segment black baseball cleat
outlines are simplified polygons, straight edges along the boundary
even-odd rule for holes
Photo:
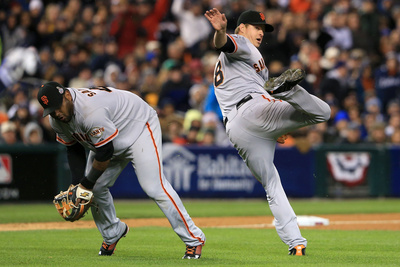
[[[99,256],[110,256],[114,254],[115,249],[118,242],[121,238],[126,236],[128,233],[129,232],[129,228],[127,224],[125,224],[126,226],[125,230],[119,239],[114,243],[110,245],[107,244],[103,241],[102,245],[99,252]]]
[[[289,253],[288,255],[302,256],[306,255],[305,254],[306,247],[303,245],[298,245],[296,246],[290,250],[289,249]]]
[[[184,259],[199,259],[201,257],[202,247],[204,245],[192,246],[188,246],[187,244],[185,255],[181,258]]]
[[[288,69],[279,76],[277,77],[270,78],[264,85],[264,89],[271,95],[280,93],[291,90],[292,88],[305,78],[306,75],[304,70],[300,69]]]

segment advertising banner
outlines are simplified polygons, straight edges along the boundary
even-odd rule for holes
[[[234,148],[204,147],[188,147],[171,144],[164,144],[163,148],[164,170],[165,175],[173,187],[181,197],[192,198],[264,198],[266,194],[260,182],[256,180],[247,167]],[[295,148],[276,151],[276,155],[279,159],[290,158],[290,165],[287,161],[281,161],[285,164],[279,164],[278,170],[281,174],[282,183],[289,196],[302,197],[312,197],[314,191],[312,169],[312,159],[311,154],[300,154]],[[147,196],[141,189],[131,165],[129,164],[121,174],[114,185],[110,190],[115,198],[142,198]]]
[[[391,176],[391,184],[392,196],[399,197],[400,197],[400,147],[392,147],[390,150]]]

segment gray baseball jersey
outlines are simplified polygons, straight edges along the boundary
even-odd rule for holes
[[[266,94],[266,92],[263,88],[265,82],[268,78],[268,70],[261,54],[257,48],[246,38],[240,35],[235,34],[231,35],[226,35],[232,40],[235,46],[235,51],[232,53],[221,53],[215,68],[215,75],[214,84],[216,88],[215,93],[217,97],[223,116],[226,116],[231,109],[242,99],[248,94],[253,93]]]
[[[71,93],[74,104],[74,115],[70,123],[64,123],[56,120],[50,117],[51,124],[57,133],[57,141],[66,145],[71,145],[77,142],[81,143],[86,148],[93,151],[111,141],[113,141],[114,151],[114,156],[118,156],[134,143],[143,130],[144,126],[151,116],[155,116],[155,110],[148,105],[136,95],[130,92],[108,87],[99,87],[94,89],[80,88],[81,89],[68,88]]]
[[[205,235],[194,223],[187,212],[181,200],[164,175],[162,161],[162,153],[161,130],[158,118],[155,110],[139,97],[130,92],[108,87],[101,87],[91,89],[83,88],[79,89],[67,88],[71,93],[74,105],[74,115],[70,122],[66,123],[58,121],[49,116],[51,124],[57,135],[57,141],[65,145],[71,145],[78,142],[90,150],[87,163],[86,174],[90,170],[95,155],[96,149],[112,141],[114,148],[113,156],[108,167],[96,182],[93,189],[94,197],[97,207],[92,209],[93,218],[105,242],[109,244],[115,243],[125,230],[125,225],[117,218],[113,200],[108,188],[112,186],[119,175],[129,162],[133,165],[140,185],[150,198],[154,200],[167,217],[174,230],[186,245],[197,246],[205,243]]]
[[[224,116],[227,120],[226,129],[227,134],[240,155],[255,177],[264,187],[269,206],[275,218],[275,226],[278,234],[283,242],[289,246],[289,250],[298,245],[307,246],[307,241],[301,234],[297,222],[296,216],[288,200],[281,183],[279,174],[273,163],[277,137],[301,127],[325,121],[330,118],[330,109],[328,105],[318,98],[307,93],[302,87],[297,85],[289,91],[284,92],[273,97],[262,88],[268,77],[268,72],[263,59],[257,48],[246,38],[240,35],[227,35],[233,43],[235,48],[232,53],[221,52],[215,67],[214,76],[215,93]],[[249,95],[246,102],[241,105],[237,105],[242,99]],[[290,169],[290,161],[287,165]]]

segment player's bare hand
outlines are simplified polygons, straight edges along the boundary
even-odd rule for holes
[[[289,135],[285,134],[281,136],[277,139],[277,141],[278,143],[283,144],[285,143],[285,140],[289,137],[287,136]]]
[[[213,8],[213,9],[206,11],[206,13],[204,15],[210,22],[215,30],[217,31],[221,31],[222,30],[226,31],[227,25],[227,20],[225,14],[221,13],[220,12],[217,8]]]

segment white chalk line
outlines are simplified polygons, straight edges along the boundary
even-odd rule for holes
[[[400,220],[377,220],[369,221],[364,220],[360,221],[330,221],[328,226],[331,225],[355,225],[360,224],[364,225],[369,224],[400,224]],[[271,223],[272,224],[257,224],[237,225],[231,225],[213,226],[208,227],[210,228],[275,228],[275,225]],[[313,226],[300,226],[303,227],[312,227],[317,226],[322,227],[326,225],[319,225],[317,224]]]

